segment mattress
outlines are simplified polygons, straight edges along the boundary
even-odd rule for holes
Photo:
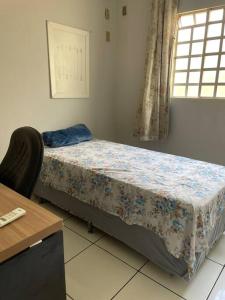
[[[222,232],[214,232],[217,223],[224,217],[225,197],[225,167],[195,160],[115,143],[101,140],[94,140],[76,145],[51,149],[45,147],[43,164],[40,176],[41,182],[45,185],[68,194],[88,204],[120,218],[125,223],[131,225],[139,225],[154,232],[163,240],[168,251],[173,256],[186,262],[188,267],[188,276],[191,277],[194,272],[199,254],[203,252],[207,254]]]

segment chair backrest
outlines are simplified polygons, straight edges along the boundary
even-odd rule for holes
[[[22,127],[15,130],[12,135],[10,141],[9,147],[5,156],[3,160],[0,165],[0,182],[16,191],[26,197],[30,198],[41,168],[42,163],[43,159],[43,144],[41,134],[35,129],[31,127]]]

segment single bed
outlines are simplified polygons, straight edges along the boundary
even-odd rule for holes
[[[217,165],[121,144],[100,140],[93,140],[71,146],[56,148],[45,148],[43,165],[39,179],[35,189],[35,194],[50,201],[75,215],[93,223],[98,228],[122,241],[147,257],[169,273],[180,276],[188,280],[192,278],[197,271],[215,242],[224,233],[225,223],[225,167]]]

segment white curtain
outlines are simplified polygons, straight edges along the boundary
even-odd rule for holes
[[[145,141],[165,139],[168,135],[169,129],[169,108],[170,86],[170,77],[172,58],[172,53],[177,21],[177,9],[179,0],[150,0],[150,4],[149,21],[150,23],[148,35],[145,77],[145,83],[144,94],[139,104],[137,115],[138,124],[135,133],[140,139]]]

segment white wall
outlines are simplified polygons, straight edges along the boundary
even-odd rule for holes
[[[213,7],[223,5],[225,4],[224,0],[189,0],[180,0],[180,2],[179,11],[182,12],[194,10],[200,9],[208,7]]]
[[[117,19],[117,64],[116,71],[117,69],[116,84],[116,114],[115,112],[116,120],[117,139],[122,142],[127,143],[132,143],[132,131],[134,127],[137,102],[141,94],[141,89],[143,88],[144,72],[145,50],[148,19],[148,13],[147,9],[149,1],[147,0],[118,0]],[[123,5],[127,5],[127,9],[128,13],[127,16],[122,16],[121,9]]]
[[[0,35],[1,39],[0,56],[0,161],[6,151],[11,133],[16,127],[27,125],[33,126],[41,131],[55,129],[72,125],[78,122],[84,122],[91,128],[97,137],[110,139],[114,137],[113,111],[113,92],[115,45],[115,13],[116,5],[115,0],[0,0]],[[50,99],[49,93],[49,77],[46,32],[46,20],[48,20],[91,31],[90,51],[91,55],[91,72],[90,81],[91,87],[90,91],[91,95],[90,99]],[[104,18],[104,7],[111,7],[111,22],[106,22]],[[112,43],[105,43],[105,28],[112,30]]]
[[[147,25],[150,21],[147,14],[149,2],[148,0],[119,0],[118,6],[127,5],[128,9],[128,15],[122,18],[119,7],[118,9],[117,21],[119,26],[118,35],[117,70],[118,74],[117,79],[117,101],[116,105],[117,141],[170,153],[186,156],[217,163],[225,164],[225,101],[213,99],[209,100],[179,100],[181,99],[172,100],[171,107],[171,126],[169,139],[165,141],[156,143],[140,142],[132,136],[133,129],[135,125],[135,117],[137,106],[138,98],[142,96],[142,92],[144,79],[144,67]],[[181,0],[180,7],[180,11],[188,11],[209,6],[225,4],[225,0],[221,1],[209,0]]]
[[[171,129],[169,139],[164,142],[154,143],[140,142],[132,136],[138,99],[142,94],[144,75],[144,66],[148,21],[148,10],[149,0],[13,0],[0,0],[0,35],[1,39],[0,54],[1,63],[0,72],[0,161],[6,151],[11,133],[18,126],[31,125],[42,131],[69,126],[77,122],[85,122],[98,138],[113,139],[125,143],[224,164],[225,160],[225,100],[172,100],[171,107]],[[50,99],[46,31],[46,20],[48,20],[89,30],[91,31],[91,99]],[[180,11],[187,11],[215,5],[225,4],[225,0],[181,0]],[[111,19],[109,23],[104,20],[104,7],[111,7]],[[111,30],[113,40],[109,43],[105,43],[105,32]],[[121,11],[122,5],[127,5],[128,15],[123,18]]]

